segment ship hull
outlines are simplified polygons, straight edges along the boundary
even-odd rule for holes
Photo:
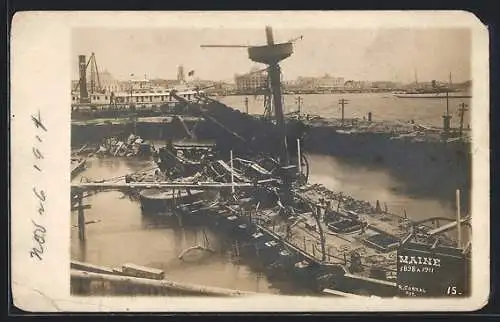
[[[177,206],[175,205],[190,203],[200,199],[204,196],[202,191],[194,191],[190,193],[186,191],[162,191],[155,189],[147,189],[139,192],[139,198],[141,205],[142,212],[146,214],[161,213],[167,213],[171,214],[171,211]]]
[[[472,158],[470,143],[458,141],[449,143],[441,141],[427,141],[397,140],[391,139],[391,134],[379,133],[369,133],[345,134],[337,132],[332,127],[312,127],[307,138],[304,143],[303,150],[313,154],[324,154],[333,156],[350,164],[379,169],[385,169],[394,177],[406,184],[400,188],[405,189],[407,193],[414,195],[438,197],[443,200],[454,200],[454,193],[456,189],[461,189],[464,193],[462,197],[464,205],[469,205],[471,181]]]

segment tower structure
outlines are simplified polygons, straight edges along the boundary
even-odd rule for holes
[[[252,61],[268,65],[268,72],[272,97],[272,106],[280,135],[280,166],[288,166],[289,162],[288,152],[286,140],[286,133],[282,101],[281,84],[281,70],[279,64],[279,62],[289,57],[293,52],[293,46],[291,42],[275,44],[272,28],[270,26],[266,26],[266,35],[267,45],[263,46],[256,46],[248,47],[248,51],[249,57]]]
[[[181,64],[179,67],[178,65],[177,80],[177,81],[181,84],[185,83],[185,79],[184,68]]]
[[[79,55],[79,79],[80,99],[80,103],[88,103],[89,101],[87,86],[86,69],[87,69],[86,56],[84,55]]]

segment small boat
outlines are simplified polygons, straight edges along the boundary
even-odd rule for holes
[[[471,93],[466,90],[462,89],[457,89],[452,87],[451,73],[450,73],[448,86],[441,86],[433,79],[431,88],[413,88],[413,89],[400,92],[394,92],[393,95],[399,98],[445,98],[470,98],[472,97]],[[417,79],[415,79],[415,84],[418,85]]]
[[[203,196],[203,191],[196,190],[192,191],[188,190],[176,190],[172,189],[164,190],[154,188],[152,189],[146,189],[139,192],[139,197],[141,204],[141,208],[144,213],[165,213],[173,210],[179,205],[191,203],[199,199]]]

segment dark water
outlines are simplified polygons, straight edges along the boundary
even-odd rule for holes
[[[247,266],[235,263],[228,252],[220,252],[222,240],[211,231],[202,227],[181,228],[170,220],[142,215],[139,203],[125,196],[120,192],[113,191],[99,193],[88,198],[86,203],[93,207],[85,212],[85,222],[96,221],[86,226],[86,243],[81,243],[78,238],[77,219],[76,211],[72,213],[71,244],[71,258],[77,260],[110,267],[118,267],[126,263],[130,263],[163,269],[167,278],[176,281],[257,292],[280,293],[277,288],[273,288],[265,276],[252,270]],[[86,170],[73,181],[78,182],[82,176],[91,179],[118,177],[136,171],[151,167],[153,163],[149,161],[134,161],[123,159],[90,159]],[[179,254],[186,248],[202,243],[205,236],[216,253],[198,252],[191,253],[183,261],[178,259]]]
[[[419,197],[404,193],[406,184],[396,179],[390,175],[388,171],[379,168],[375,169],[356,165],[350,165],[349,163],[340,161],[334,157],[315,155],[309,157],[310,166],[311,172],[310,177],[310,181],[315,182],[320,182],[329,188],[334,191],[342,191],[356,199],[365,200],[374,205],[378,199],[382,207],[386,204],[390,212],[403,215],[405,210],[408,216],[415,220],[420,220],[436,216],[443,217],[454,218],[455,214],[454,204],[452,200],[443,200],[431,198]]]
[[[76,211],[72,213],[71,244],[71,258],[77,260],[112,267],[116,267],[126,263],[130,263],[163,269],[168,278],[177,281],[250,291],[287,294],[304,294],[290,283],[271,281],[265,276],[247,265],[235,262],[228,251],[223,247],[224,243],[220,236],[203,227],[180,227],[162,218],[143,216],[138,202],[126,197],[120,192],[102,192],[88,198],[87,203],[93,207],[86,211],[86,221],[96,221],[86,226],[87,241],[83,244],[78,240]],[[443,201],[411,197],[400,193],[400,183],[383,171],[350,166],[331,157],[319,156],[309,156],[312,170],[310,181],[322,183],[333,190],[345,192],[355,198],[386,203],[390,211],[402,213],[404,208],[412,219],[420,219],[437,216],[454,218],[453,206]],[[86,170],[73,181],[79,181],[82,176],[92,179],[99,179],[117,177],[153,166],[153,162],[125,159],[90,159]],[[192,254],[183,261],[178,259],[178,255],[186,248],[200,244],[205,236],[216,253],[201,252]]]

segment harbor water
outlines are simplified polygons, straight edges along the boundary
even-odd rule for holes
[[[311,114],[319,115],[326,118],[341,118],[341,108],[338,101],[343,98],[349,100],[344,109],[344,118],[355,118],[362,119],[367,118],[370,111],[374,121],[400,121],[406,123],[412,120],[416,123],[442,127],[442,116],[446,111],[446,98],[397,98],[391,93],[344,93],[340,94],[313,94],[287,95],[283,96],[285,112],[298,111],[298,97],[301,96],[301,112]],[[248,113],[253,114],[263,114],[263,96],[230,96],[215,98],[227,105],[245,112],[245,98],[248,98]],[[458,112],[459,104],[464,103],[471,109],[471,99],[465,98],[450,98],[448,102],[451,118],[451,126],[457,129],[460,125],[460,118]],[[469,113],[464,114],[464,129],[470,125]]]
[[[126,263],[132,263],[164,270],[166,277],[174,281],[258,292],[281,294],[308,294],[288,282],[271,280],[249,265],[235,261],[221,236],[202,226],[192,227],[174,225],[163,217],[142,216],[139,203],[120,192],[99,192],[87,198],[85,203],[90,204],[92,208],[85,211],[86,229],[86,241],[82,242],[78,239],[77,216],[76,212],[72,212],[71,245],[71,259],[111,267],[118,267]],[[358,167],[354,167],[330,156],[309,155],[311,173],[309,181],[322,184],[335,191],[341,191],[357,199],[366,200],[373,204],[379,199],[382,206],[386,205],[389,211],[402,214],[404,210],[411,219],[417,220],[435,216],[454,218],[454,206],[449,201],[405,195],[402,188],[403,183],[399,182],[383,170]],[[78,182],[84,177],[93,180],[117,177],[154,166],[153,161],[118,158],[92,158],[87,161],[87,169],[75,178],[73,182]],[[193,254],[181,261],[178,256],[184,249],[201,243],[206,238],[215,253],[201,252]]]

